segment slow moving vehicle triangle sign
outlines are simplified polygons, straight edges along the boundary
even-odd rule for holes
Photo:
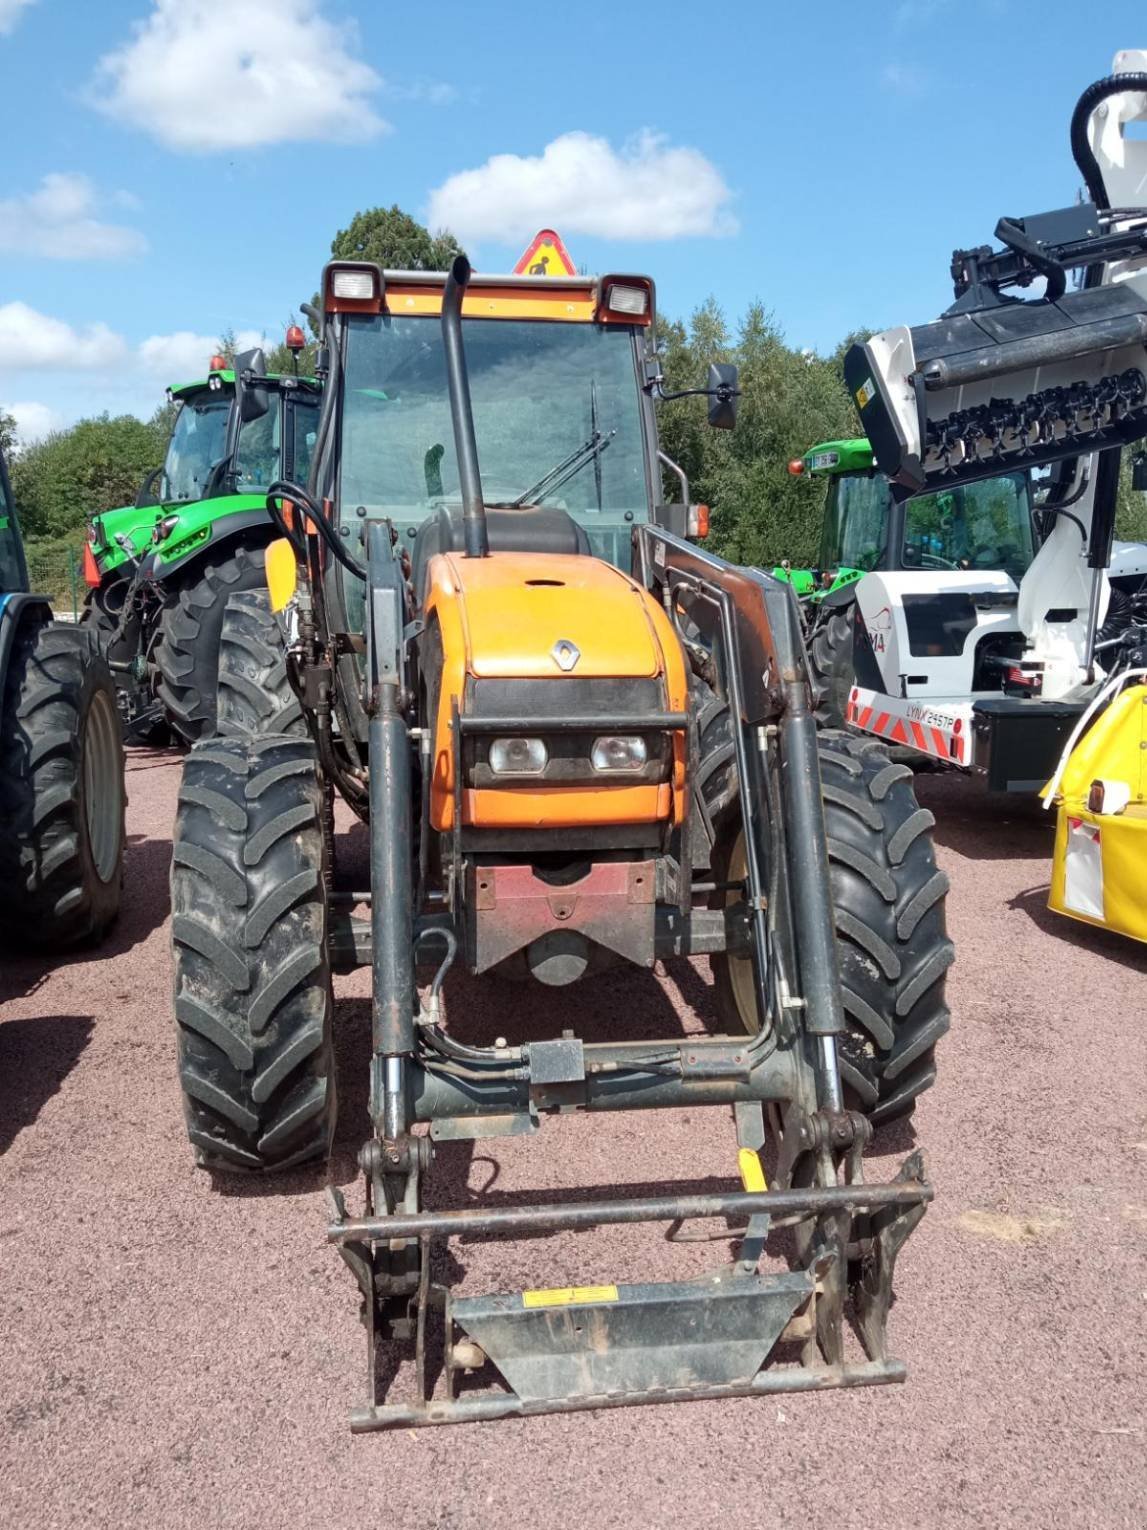
[[[542,229],[534,237],[523,254],[513,268],[513,274],[537,276],[573,276],[577,274],[572,260],[560,236],[552,229]]]

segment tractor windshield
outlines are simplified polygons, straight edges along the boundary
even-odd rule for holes
[[[845,473],[833,477],[830,481],[820,554],[820,568],[827,571],[849,568],[870,571],[878,566],[885,550],[891,498],[887,480],[876,473]]]
[[[484,493],[490,504],[542,503],[564,507],[579,519],[645,520],[648,497],[639,385],[632,335],[627,326],[539,320],[464,319],[466,351]],[[341,503],[410,524],[422,520],[436,505],[459,498],[459,486],[451,415],[438,318],[385,316],[350,319],[345,368],[341,463]]]
[[[256,493],[267,488],[276,478],[287,477],[297,482],[306,483],[317,427],[318,399],[309,395],[282,399],[277,393],[272,395],[271,409],[264,415],[241,426],[235,460],[236,488],[239,493]]]
[[[1018,579],[1026,571],[1034,554],[1028,474],[1013,473],[908,499],[903,506],[903,531],[898,547],[887,549],[892,507],[891,492],[882,474],[874,473],[842,473],[831,481],[819,563],[824,570],[847,568],[869,571],[879,567],[918,569],[1000,570]]]
[[[182,399],[169,444],[164,467],[162,499],[166,501],[192,501],[205,497],[212,469],[224,456],[228,416],[233,396],[230,392],[204,391]]]
[[[1024,574],[1034,555],[1028,474],[1014,473],[912,498],[906,502],[902,556],[903,567],[973,570],[1000,570],[1018,579]]]

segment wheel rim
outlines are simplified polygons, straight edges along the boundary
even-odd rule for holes
[[[751,957],[730,955],[726,958],[729,983],[738,1015],[747,1034],[754,1035],[760,1030],[756,981]],[[743,829],[738,832],[729,857],[725,878],[730,881],[744,881],[747,872]],[[728,892],[726,896],[726,907],[745,903],[743,894]]]
[[[93,696],[88,716],[84,743],[83,768],[85,819],[92,861],[101,883],[110,881],[117,867],[119,858],[123,786],[120,765],[119,741],[120,727],[117,710],[101,690]]]

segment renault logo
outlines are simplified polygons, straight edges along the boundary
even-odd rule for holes
[[[574,669],[580,658],[580,652],[574,643],[565,639],[559,639],[554,645],[551,651],[552,656],[561,670],[568,672]]]

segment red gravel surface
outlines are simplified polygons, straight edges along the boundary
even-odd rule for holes
[[[910,1368],[906,1386],[849,1393],[677,1405],[352,1438],[345,1413],[364,1396],[364,1351],[353,1281],[324,1239],[322,1175],[219,1187],[191,1165],[173,1070],[167,881],[178,759],[137,750],[130,756],[129,883],[122,922],[103,954],[58,965],[5,961],[0,1016],[0,1407],[4,1411],[0,1513],[3,1526],[291,1527],[664,1526],[1143,1526],[1147,1519],[1147,1026],[1144,948],[1056,919],[1044,909],[1051,840],[1047,818],[1023,806],[991,803],[955,777],[921,777],[920,798],[937,813],[940,857],[954,884],[948,914],[959,955],[949,983],[954,1027],[941,1047],[939,1086],[923,1100],[914,1123],[879,1140],[871,1174],[886,1173],[918,1141],[938,1195],[901,1258],[891,1341]],[[549,1121],[537,1137],[443,1150],[432,1179],[435,1205],[576,1186],[731,1184],[736,1147],[725,1111]],[[724,1251],[675,1248],[649,1227],[455,1248],[455,1273],[470,1291],[668,1275]],[[615,976],[545,1001],[545,1024],[664,1033],[706,1012],[708,971],[680,963],[666,977]],[[359,1204],[353,1155],[366,1133],[367,988],[363,973],[337,980],[341,1121],[333,1174]],[[539,991],[496,984],[455,987],[450,1010],[478,1034],[512,1030],[512,1011]]]

